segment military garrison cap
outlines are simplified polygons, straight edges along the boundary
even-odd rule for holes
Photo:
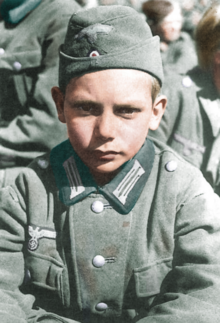
[[[162,62],[161,60],[158,36],[153,37],[150,28],[140,15],[134,9],[124,6],[100,6],[98,7],[80,11],[74,14],[70,19],[64,44],[61,46],[60,55],[59,78],[59,86],[63,91],[73,77],[81,76],[85,74],[108,69],[134,69],[143,71],[152,75],[158,79],[162,86],[163,76]]]

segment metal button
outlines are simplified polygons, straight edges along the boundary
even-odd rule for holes
[[[3,55],[5,52],[6,51],[2,48],[0,48],[0,55]]]
[[[91,207],[92,211],[96,213],[100,213],[104,210],[104,206],[102,202],[100,201],[96,201],[92,203]]]
[[[98,268],[102,267],[105,263],[105,258],[100,255],[98,255],[94,257],[92,262],[94,266]]]
[[[43,159],[39,159],[38,161],[38,165],[43,169],[45,169],[49,166],[49,162],[47,160]]]
[[[13,65],[14,69],[17,71],[21,70],[22,65],[20,65],[22,64],[18,62],[14,62]]]
[[[177,166],[177,162],[173,160],[174,161],[170,161],[165,165],[167,166],[165,166],[167,171],[170,172],[172,172],[176,170]]]
[[[98,303],[96,306],[96,310],[99,311],[103,311],[107,309],[108,307],[109,306],[105,303],[101,302],[102,303]]]
[[[192,81],[190,77],[189,76],[185,76],[187,77],[184,77],[182,81],[182,85],[187,88],[191,87],[192,85]]]

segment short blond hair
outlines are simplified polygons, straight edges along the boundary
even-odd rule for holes
[[[216,3],[205,12],[198,25],[195,32],[195,38],[198,58],[200,67],[205,70],[209,70],[212,66],[214,54],[219,49],[220,45],[220,5]]]
[[[152,83],[151,94],[153,104],[154,102],[155,101],[157,97],[160,92],[161,87],[158,79],[154,77],[151,74],[150,77],[151,76]]]

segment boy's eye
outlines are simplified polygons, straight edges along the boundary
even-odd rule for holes
[[[136,108],[132,108],[122,107],[120,109],[119,107],[116,111],[118,115],[119,114],[126,116],[131,116],[135,113],[140,111]]]
[[[83,113],[87,114],[98,115],[100,113],[100,109],[98,107],[91,105],[78,105],[80,106],[75,106],[75,108]]]

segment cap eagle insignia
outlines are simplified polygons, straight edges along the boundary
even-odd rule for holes
[[[93,25],[92,25],[82,29],[79,33],[75,35],[74,39],[79,40],[80,40],[84,37],[87,37],[89,43],[92,44],[97,40],[97,35],[100,34],[109,34],[114,28],[113,26],[105,25],[98,23]]]

